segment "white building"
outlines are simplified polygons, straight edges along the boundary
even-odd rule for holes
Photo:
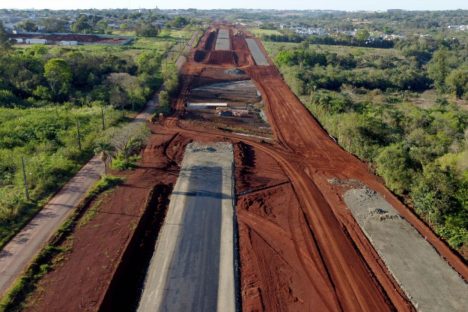
[[[78,45],[78,41],[61,41],[60,40],[59,45],[66,46],[74,46]]]
[[[47,44],[47,39],[31,38],[27,38],[26,40],[25,38],[25,43],[28,44]]]

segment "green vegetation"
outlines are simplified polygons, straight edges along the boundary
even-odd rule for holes
[[[178,71],[176,65],[171,63],[163,67],[162,73],[164,81],[164,88],[160,91],[158,101],[159,99],[159,106],[155,112],[156,116],[162,113],[162,114],[166,115],[170,114],[171,110],[171,96],[174,96],[177,92],[179,88],[179,80]]]
[[[468,155],[468,112],[459,106],[465,106],[468,95],[467,76],[468,58],[464,44],[455,47],[439,46],[423,49],[417,45],[394,49],[377,49],[301,44],[279,44],[270,42],[266,46],[275,59],[288,83],[309,109],[316,116],[331,135],[335,137],[341,146],[371,164],[393,192],[400,196],[442,237],[455,249],[464,250],[468,245],[468,164],[466,160]],[[420,107],[415,104],[423,92],[432,92],[431,104]]]
[[[0,48],[6,50],[10,48],[11,46],[10,40],[4,28],[3,23],[4,22],[0,21]]]
[[[73,214],[62,226],[49,241],[48,245],[40,252],[29,266],[25,273],[19,278],[8,293],[0,300],[0,311],[21,311],[24,307],[27,297],[37,286],[37,284],[44,275],[51,271],[60,260],[60,256],[70,250],[67,242],[70,238],[73,231],[88,208],[95,198],[102,193],[114,187],[123,183],[123,179],[119,177],[109,176],[104,176],[94,185],[79,205]]]
[[[114,176],[105,175],[97,182],[95,184],[89,191],[87,197],[90,198],[95,198],[100,194],[110,189],[123,183],[123,178]]]
[[[137,154],[145,140],[143,124],[139,124],[140,129],[121,129],[118,124],[129,120],[123,113],[127,110],[139,111],[160,86],[164,78],[168,78],[168,86],[175,86],[174,77],[166,71],[162,72],[161,65],[169,50],[176,41],[167,30],[162,37],[137,39],[138,46],[113,47],[99,46],[59,47],[51,46],[38,46],[4,49],[0,51],[0,153],[0,247],[4,244],[42,207],[49,197],[77,172],[94,153],[105,154],[114,168],[125,169],[134,167],[138,159]],[[29,200],[25,196],[21,158],[24,157]],[[176,35],[180,36],[189,32],[176,30]],[[128,136],[115,134],[128,131]],[[106,150],[106,144],[112,148]]]
[[[79,108],[68,105],[53,107],[21,109],[0,108],[0,240],[1,244],[7,241],[29,218],[35,214],[47,198],[65,182],[92,156],[94,148],[94,141],[102,136],[102,129],[101,108],[96,106]],[[121,121],[121,115],[112,108],[105,108],[105,122],[109,127]],[[21,165],[21,156],[25,159],[27,183],[30,197],[29,202],[24,195],[23,175]],[[78,140],[78,123],[80,136]]]
[[[134,122],[121,127],[115,127],[107,130],[96,143],[96,147],[95,152],[99,153],[102,159],[111,164],[111,167],[118,170],[134,169],[139,158],[139,153],[146,143],[146,141],[150,133],[149,130],[144,122]]]

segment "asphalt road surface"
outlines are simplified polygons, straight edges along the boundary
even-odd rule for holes
[[[233,157],[232,144],[219,143],[208,146],[192,143],[187,146],[180,174],[172,195],[166,218],[160,233],[148,271],[138,311],[144,312],[165,311],[235,311],[233,221]]]

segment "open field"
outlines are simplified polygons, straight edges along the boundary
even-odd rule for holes
[[[335,53],[339,55],[346,55],[348,54],[364,56],[378,56],[397,57],[401,57],[401,51],[394,49],[370,48],[346,46],[333,45],[315,44],[310,44],[309,47],[310,50],[315,50],[331,52]],[[265,41],[263,44],[270,55],[274,58],[280,51],[285,50],[289,50],[300,46],[300,43],[284,42],[280,42]]]
[[[261,37],[263,35],[282,35],[280,34],[282,33],[277,30],[267,29],[253,28],[249,28],[248,30],[257,37]]]

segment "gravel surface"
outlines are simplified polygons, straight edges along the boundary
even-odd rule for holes
[[[404,219],[398,213],[380,194],[369,188],[366,187],[347,191],[344,196],[346,204],[370,241],[383,260],[394,277],[418,311],[465,311],[468,306],[468,286],[464,281],[420,234]]]

